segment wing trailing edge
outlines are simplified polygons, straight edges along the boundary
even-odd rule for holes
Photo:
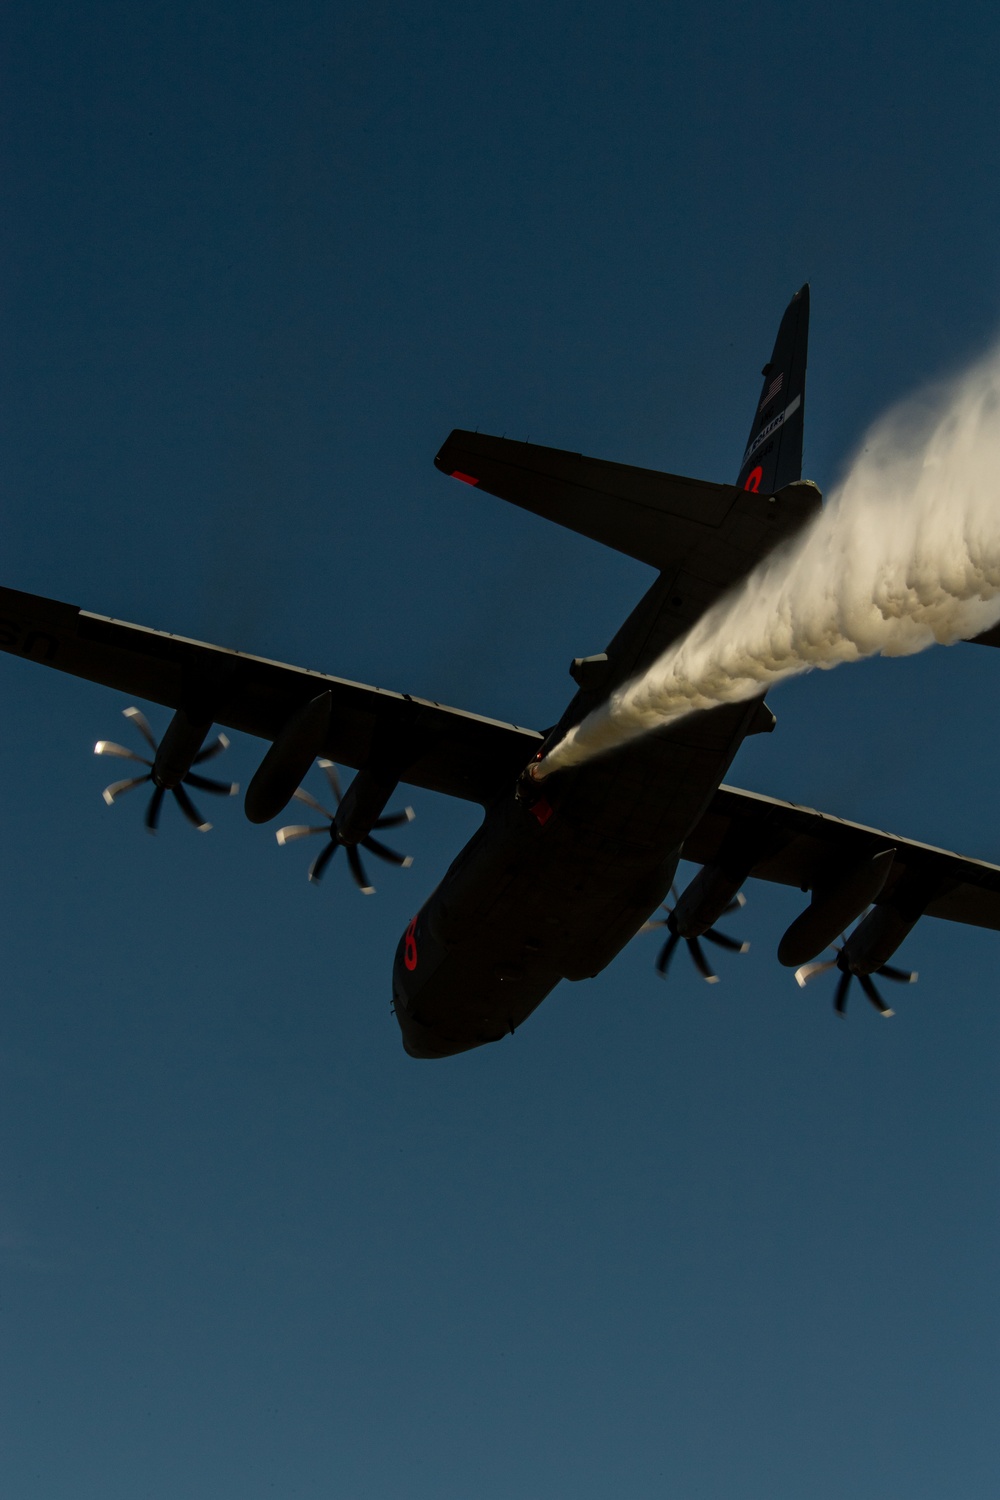
[[[432,702],[107,617],[41,596],[0,587],[0,650],[175,710],[181,708],[197,722],[209,722],[273,741],[310,700],[328,690],[331,698],[329,730],[321,753],[354,769],[375,766],[401,782],[488,805],[515,778],[540,745],[539,733]]]

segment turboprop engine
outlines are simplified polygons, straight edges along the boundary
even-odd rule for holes
[[[850,983],[856,978],[869,1001],[886,1018],[894,1013],[876,989],[872,976],[876,975],[899,983],[914,983],[918,973],[897,968],[887,963],[920,918],[939,887],[933,879],[925,879],[917,872],[904,877],[886,900],[877,902],[836,951],[833,959],[803,964],[796,972],[796,981],[803,987],[819,974],[836,968],[841,973],[834,996],[834,1007],[838,1014],[844,1015]]]
[[[746,903],[739,889],[747,877],[747,871],[738,871],[716,864],[704,865],[677,899],[672,909],[664,908],[667,913],[665,918],[648,922],[643,930],[666,928],[668,935],[657,960],[656,969],[664,977],[679,941],[685,941],[697,970],[708,983],[718,982],[718,977],[711,968],[700,942],[702,938],[723,949],[744,953],[750,946],[718,931],[713,924],[720,918],[739,909]]]
[[[221,733],[208,747],[202,748],[212,723],[178,708],[162,738],[158,743],[146,716],[135,706],[122,711],[145,741],[154,758],[143,756],[115,742],[103,740],[96,742],[94,753],[135,762],[147,768],[145,772],[111,784],[102,792],[105,801],[110,807],[120,795],[143,784],[151,784],[152,790],[145,817],[146,828],[155,834],[166,793],[170,792],[186,819],[200,831],[207,832],[213,826],[202,817],[185,790],[189,786],[220,796],[236,795],[239,784],[221,782],[201,775],[193,769],[228,749],[229,740]]]
[[[896,951],[919,919],[920,911],[911,917],[904,916],[893,901],[875,905],[848,937],[842,949],[847,969],[857,976],[879,972]]]
[[[308,873],[310,881],[318,882],[338,848],[343,847],[354,882],[363,894],[374,894],[359,853],[359,847],[389,864],[404,868],[411,866],[412,859],[388,847],[372,836],[374,832],[411,822],[415,814],[410,806],[395,814],[384,814],[384,808],[398,785],[395,775],[381,774],[374,768],[361,769],[355,776],[345,794],[335,767],[331,761],[322,758],[318,763],[326,778],[335,806],[334,811],[322,804],[302,786],[294,792],[293,797],[321,815],[324,820],[320,825],[290,825],[276,831],[276,840],[280,846],[305,837],[326,835],[329,841],[311,865]]]

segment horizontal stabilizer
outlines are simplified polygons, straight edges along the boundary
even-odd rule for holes
[[[661,570],[673,569],[714,537],[746,553],[744,572],[779,541],[794,533],[820,506],[819,492],[809,483],[787,486],[778,499],[724,485],[601,460],[565,451],[457,429],[451,433],[434,461],[438,470]]]

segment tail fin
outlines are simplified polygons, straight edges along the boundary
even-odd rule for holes
[[[770,361],[763,367],[763,384],[737,483],[740,488],[764,494],[772,493],[801,478],[809,307],[809,283],[793,296],[783,315]]]

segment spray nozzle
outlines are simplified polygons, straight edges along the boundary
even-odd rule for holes
[[[543,778],[539,773],[539,765],[541,758],[540,753],[520,774],[517,780],[515,791],[516,799],[520,802],[530,804],[538,799],[540,784]]]

